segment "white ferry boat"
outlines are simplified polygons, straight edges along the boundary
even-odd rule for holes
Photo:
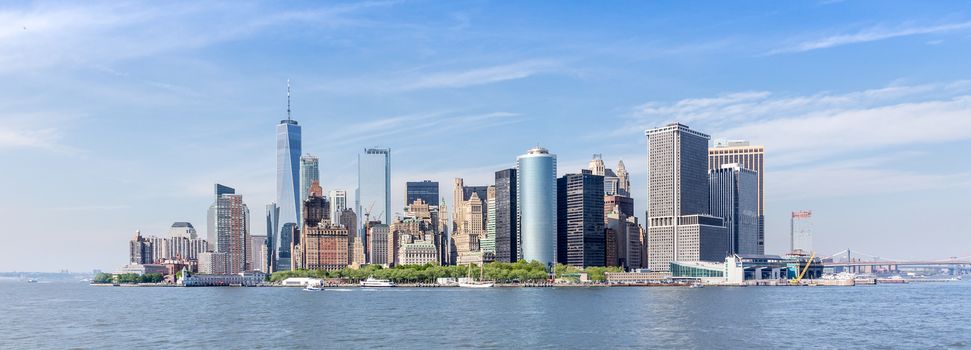
[[[381,279],[377,279],[370,277],[365,280],[360,282],[361,287],[394,287],[395,283],[389,280]]]

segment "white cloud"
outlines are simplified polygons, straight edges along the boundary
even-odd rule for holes
[[[967,174],[941,173],[914,173],[893,162],[857,161],[847,164],[839,160],[858,158],[865,154],[881,154],[892,148],[971,140],[971,84],[965,80],[944,84],[902,85],[838,94],[824,92],[802,96],[780,96],[767,92],[745,92],[725,94],[710,98],[693,98],[670,103],[652,102],[638,107],[632,119],[632,124],[622,131],[628,133],[674,121],[688,122],[693,129],[708,133],[715,139],[747,139],[766,146],[768,174],[769,183],[778,181],[773,187],[773,195],[788,197],[909,191],[967,184]]]
[[[930,26],[906,26],[894,28],[888,28],[880,26],[868,28],[855,33],[835,35],[801,42],[793,45],[769,51],[766,55],[803,52],[840,46],[851,44],[869,42],[907,36],[926,34],[943,33],[971,28],[971,21],[945,24]]]

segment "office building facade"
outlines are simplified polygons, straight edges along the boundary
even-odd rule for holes
[[[309,194],[309,190],[312,182],[317,181],[319,182],[319,158],[309,154],[300,157],[300,183],[301,195],[300,199],[301,203],[307,199]]]
[[[379,221],[386,225],[391,223],[391,150],[387,148],[366,148],[358,157],[358,187],[356,193],[355,211],[358,215],[359,227],[362,231],[360,235],[365,237],[365,242],[370,242],[366,237],[365,224],[369,221]]]
[[[717,142],[714,147],[709,148],[709,170],[715,170],[720,169],[723,164],[738,164],[743,168],[755,171],[757,176],[757,195],[759,226],[758,231],[758,254],[764,254],[765,233],[764,200],[764,163],[765,147],[761,145],[751,145],[746,141],[729,141],[725,142]]]
[[[495,260],[499,262],[513,262],[518,261],[518,239],[519,239],[517,219],[518,210],[517,209],[517,177],[515,168],[499,170],[495,174],[495,213],[493,221],[495,225]]]
[[[410,182],[410,181],[406,183],[406,205],[409,205],[417,199],[421,199],[430,206],[439,206],[439,183],[435,181],[423,180],[424,181]]]
[[[517,157],[517,200],[518,218],[520,238],[518,243],[521,258],[528,261],[536,260],[548,266],[554,263],[556,259],[557,202],[556,156],[543,148],[537,147],[527,151],[524,155]]]
[[[648,151],[648,244],[647,265],[651,271],[668,272],[671,261],[722,261],[727,253],[726,240],[726,230],[720,218],[709,216],[708,151],[708,135],[692,130],[684,125],[675,123],[646,131]]]
[[[558,215],[557,246],[557,262],[581,268],[591,266],[606,266],[606,252],[604,210],[604,177],[600,175],[595,175],[588,169],[579,174],[568,174],[558,179],[557,196]]]
[[[289,85],[288,87],[288,119],[280,121],[276,128],[277,142],[276,204],[278,208],[278,212],[273,241],[274,247],[274,271],[281,271],[290,270],[291,251],[289,251],[292,241],[294,231],[299,229],[300,217],[300,158],[302,150],[301,145],[302,140],[301,128],[296,121],[291,119],[289,104]]]
[[[754,171],[743,168],[736,164],[725,164],[719,169],[711,170],[709,174],[710,192],[710,215],[723,218],[727,231],[727,242],[729,254],[760,254],[759,235],[760,221],[758,211],[758,174]]]

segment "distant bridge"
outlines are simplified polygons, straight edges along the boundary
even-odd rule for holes
[[[971,256],[967,257],[953,257],[948,259],[932,260],[914,260],[892,259],[881,259],[875,256],[861,252],[847,249],[826,257],[822,257],[822,263],[823,267],[835,267],[854,268],[867,267],[871,268],[886,267],[890,270],[897,270],[899,266],[922,267],[946,267],[950,268],[961,267],[971,267]]]

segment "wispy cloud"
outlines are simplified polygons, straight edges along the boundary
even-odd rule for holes
[[[423,113],[389,117],[348,125],[335,132],[343,136],[338,144],[357,144],[371,140],[379,140],[383,144],[396,141],[400,144],[401,139],[419,140],[426,136],[440,135],[447,131],[461,131],[465,132],[522,121],[521,114],[509,112],[467,113],[460,113],[452,111],[440,111],[442,112]]]
[[[25,148],[37,148],[52,149],[58,146],[59,133],[56,129],[50,128],[31,130],[19,130],[0,126],[0,150],[6,149]]]
[[[434,88],[453,88],[473,86],[526,78],[550,70],[556,66],[552,61],[527,61],[475,69],[441,72],[419,75],[413,82],[405,84],[399,87],[400,90],[412,90]]]
[[[315,86],[311,90],[342,94],[351,93],[379,94],[408,92],[433,89],[454,89],[485,85],[529,78],[537,75],[558,72],[561,66],[557,61],[541,59],[530,59],[509,63],[454,69],[437,69],[427,66],[400,71],[385,72],[379,75],[371,76],[355,76],[351,78],[328,79],[326,83]]]
[[[766,53],[768,55],[803,52],[840,46],[852,44],[876,41],[900,37],[927,34],[942,33],[967,29],[971,28],[971,21],[961,22],[927,26],[901,26],[894,28],[889,28],[882,26],[871,27],[854,33],[834,35],[800,42],[792,45],[772,50]]]
[[[282,24],[299,24],[320,28],[329,28],[366,25],[368,21],[357,19],[353,14],[367,9],[393,4],[393,2],[365,2],[306,10],[278,11],[269,10],[256,4],[232,3],[185,4],[108,2],[74,6],[59,4],[35,4],[27,7],[0,10],[0,23],[9,24],[0,29],[0,72],[29,68],[60,66],[105,66],[117,61],[178,50],[194,49],[243,37]]]

